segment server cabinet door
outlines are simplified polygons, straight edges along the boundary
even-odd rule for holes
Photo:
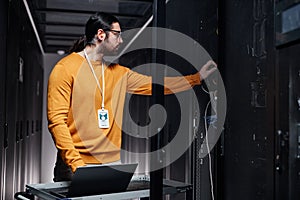
[[[288,144],[289,126],[288,124],[289,120],[289,116],[288,112],[289,100],[288,96],[289,92],[288,86],[289,76],[289,68],[286,64],[282,58],[286,57],[287,52],[283,51],[278,51],[278,56],[279,60],[276,72],[277,73],[276,80],[277,87],[276,96],[276,121],[275,125],[276,129],[275,136],[275,171],[276,169],[275,176],[275,200],[287,199],[289,186],[288,181],[289,174],[288,168],[288,164],[289,142]]]
[[[19,72],[19,47],[20,19],[20,5],[21,1],[9,1],[8,6],[8,18],[9,20],[7,26],[7,40],[9,44],[6,49],[7,53],[6,56],[7,62],[5,75],[6,79],[5,102],[5,112],[7,127],[7,135],[5,147],[3,154],[4,165],[3,182],[3,199],[13,199],[15,191],[15,165],[16,153],[15,149],[19,131],[18,126],[16,112],[17,114],[16,102],[17,104],[17,92]]]
[[[300,44],[294,44],[294,45],[287,47],[278,50],[278,84],[277,111],[278,115],[277,118],[276,155],[275,159],[276,165],[276,200],[287,199],[292,200],[300,198],[300,65],[299,67],[300,60],[298,53],[300,50]]]
[[[220,5],[220,27],[219,31],[221,40],[220,49],[220,54],[222,62],[220,65],[224,65],[224,70],[223,77],[226,88],[227,102],[227,111],[224,133],[224,179],[223,184],[218,188],[223,189],[224,200],[235,200],[242,199],[246,200],[263,199],[274,199],[274,158],[274,108],[273,87],[275,58],[274,53],[273,37],[274,33],[273,28],[273,2],[269,1],[260,1],[256,0],[250,1],[229,0],[227,1],[219,1]]]
[[[290,184],[290,200],[295,199],[300,199],[300,67],[299,62],[300,64],[300,59],[295,52],[300,51],[300,45],[298,45],[293,47],[292,54],[292,59],[290,60],[291,64],[290,77],[290,81],[289,86],[290,84],[289,107],[290,118],[289,125],[290,129],[289,142],[289,152],[290,150],[289,156]]]
[[[9,1],[5,0],[0,2],[0,45],[1,43],[0,50],[0,142],[0,194],[0,200],[3,200],[3,187],[4,183],[3,178],[3,172],[4,168],[3,163],[3,154],[7,141],[7,135],[5,126],[6,122],[5,117],[5,80],[6,58],[6,48],[7,26],[7,22],[8,14],[7,12],[8,2]]]

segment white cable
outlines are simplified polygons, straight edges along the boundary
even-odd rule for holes
[[[201,87],[204,92],[208,94],[210,93],[204,88],[202,84],[201,83]]]
[[[207,104],[205,111],[204,118],[205,116],[205,124],[206,140],[206,145],[208,153],[209,161],[209,170],[210,180],[211,190],[212,200],[214,200],[214,187],[213,183],[212,166],[211,155],[209,147],[208,138],[208,137],[207,118],[206,120],[207,116],[207,112],[208,108],[211,103],[211,99]]]

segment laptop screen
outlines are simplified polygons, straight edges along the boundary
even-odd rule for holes
[[[138,164],[134,163],[135,164],[127,164],[105,165],[98,165],[79,167],[74,174],[69,188],[66,197],[73,197],[95,195],[120,192],[125,191],[136,169]]]

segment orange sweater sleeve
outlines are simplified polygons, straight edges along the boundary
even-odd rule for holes
[[[48,127],[51,134],[54,140],[56,146],[60,152],[63,159],[66,164],[71,167],[72,171],[74,172],[78,166],[82,166],[85,165],[84,161],[82,160],[78,150],[75,149],[69,129],[67,125],[67,120],[70,108],[72,85],[73,82],[72,77],[66,70],[63,64],[57,64],[51,73],[49,78],[48,85],[48,97],[47,103],[48,123]]]
[[[201,83],[200,77],[199,73],[194,73],[196,74],[184,76],[170,77],[165,77],[164,80],[164,94],[166,95],[184,91],[192,88],[193,86],[202,84]],[[129,70],[127,78],[128,78],[127,91],[127,92],[136,94],[145,95],[151,95],[152,93],[152,77],[140,74],[136,72]]]

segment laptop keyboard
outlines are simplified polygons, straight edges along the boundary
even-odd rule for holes
[[[60,198],[65,198],[67,195],[68,191],[68,187],[63,187],[59,188],[45,189],[43,190],[46,192],[47,192],[52,195]]]
[[[132,180],[129,184],[127,188],[127,191],[139,190],[148,189],[150,188],[150,182],[146,180]]]

